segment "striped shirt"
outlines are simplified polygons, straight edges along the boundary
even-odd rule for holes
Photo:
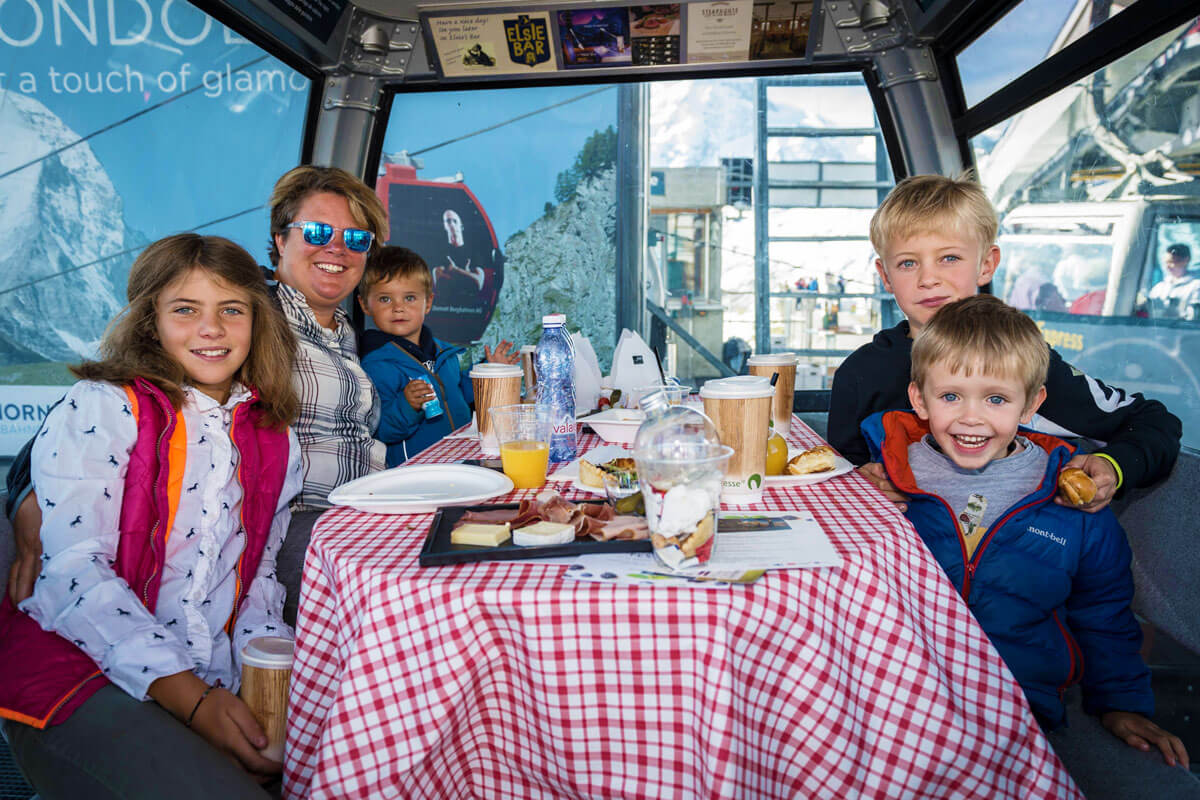
[[[335,331],[318,324],[303,295],[292,287],[279,283],[277,294],[281,308],[299,342],[292,381],[300,399],[300,414],[294,426],[300,442],[304,466],[303,488],[292,504],[293,511],[329,508],[327,496],[337,486],[385,466],[386,446],[372,436],[380,417],[380,401],[375,388],[361,366],[357,355],[356,336],[345,311],[340,307],[335,310]]]

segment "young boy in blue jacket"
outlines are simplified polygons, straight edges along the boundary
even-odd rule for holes
[[[462,371],[458,360],[464,349],[436,339],[423,321],[433,305],[432,275],[425,261],[414,251],[396,245],[374,249],[368,260],[358,289],[359,303],[378,329],[366,331],[360,339],[361,364],[375,385],[381,397],[381,417],[376,437],[387,445],[386,466],[397,466],[471,420],[474,392],[469,374]],[[519,354],[509,352],[512,344],[502,340],[494,352],[485,345],[486,360],[514,364]],[[425,415],[424,404],[435,397],[440,401],[442,413],[429,419]]]
[[[1051,436],[1021,430],[1045,398],[1049,350],[1033,320],[991,295],[976,295],[945,305],[934,315],[913,344],[909,397],[913,410],[874,413],[861,425],[874,461],[882,463],[892,484],[910,496],[906,515],[964,599],[1013,673],[1068,769],[1084,784],[1053,731],[1067,720],[1062,694],[1071,684],[1082,683],[1084,707],[1111,733],[1141,751],[1156,745],[1164,758],[1149,768],[1188,763],[1183,743],[1147,718],[1154,708],[1149,671],[1140,657],[1141,632],[1130,607],[1133,592],[1129,546],[1111,508],[1089,514],[1054,503],[1059,474],[1073,454],[1069,445]]]

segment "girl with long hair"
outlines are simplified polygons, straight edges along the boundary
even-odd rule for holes
[[[16,608],[7,597],[0,611],[0,715],[17,762],[42,797],[265,797],[259,784],[278,774],[282,766],[259,753],[267,738],[247,706],[237,697],[242,647],[257,636],[292,636],[281,616],[285,592],[275,578],[275,557],[290,522],[288,504],[303,480],[298,440],[289,427],[299,405],[290,378],[296,343],[252,256],[227,239],[184,233],[154,242],[138,257],[128,278],[128,306],[106,332],[98,359],[72,368],[79,380],[49,415],[33,447],[32,470],[42,514],[42,558],[33,594]]]

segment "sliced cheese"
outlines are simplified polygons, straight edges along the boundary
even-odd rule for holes
[[[510,523],[500,524],[467,523],[451,531],[451,544],[495,547],[510,539]]]
[[[513,531],[513,543],[519,546],[541,546],[555,544],[565,544],[573,542],[576,537],[574,526],[567,524],[542,521]]]

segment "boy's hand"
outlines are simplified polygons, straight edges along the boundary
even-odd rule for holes
[[[414,379],[407,384],[404,390],[404,394],[405,398],[412,408],[417,411],[422,411],[424,403],[434,398],[435,394],[433,387],[426,381],[419,379]]]
[[[902,512],[907,510],[908,496],[898,491],[888,478],[882,464],[871,462],[857,468],[858,473],[874,485],[891,501],[897,505],[898,509]]]
[[[484,348],[485,360],[492,363],[516,364],[519,360],[519,351],[512,350],[514,344],[506,340],[501,340],[493,351],[486,344]]]
[[[1152,744],[1161,751],[1167,764],[1171,766],[1181,765],[1185,770],[1190,767],[1188,755],[1182,741],[1176,736],[1164,730],[1143,715],[1131,712],[1112,711],[1103,714],[1100,719],[1104,727],[1131,746],[1143,751],[1150,751]]]
[[[1109,505],[1117,488],[1117,474],[1111,463],[1105,459],[1092,455],[1075,454],[1067,464],[1065,468],[1075,467],[1084,470],[1093,480],[1098,488],[1092,501],[1085,505],[1077,506],[1069,502],[1060,494],[1056,495],[1055,502],[1060,505],[1094,514]]]
[[[31,491],[24,499],[14,515],[13,526],[16,553],[8,574],[8,594],[14,605],[31,596],[39,569],[42,546],[40,538],[40,529],[42,517],[35,491]]]

